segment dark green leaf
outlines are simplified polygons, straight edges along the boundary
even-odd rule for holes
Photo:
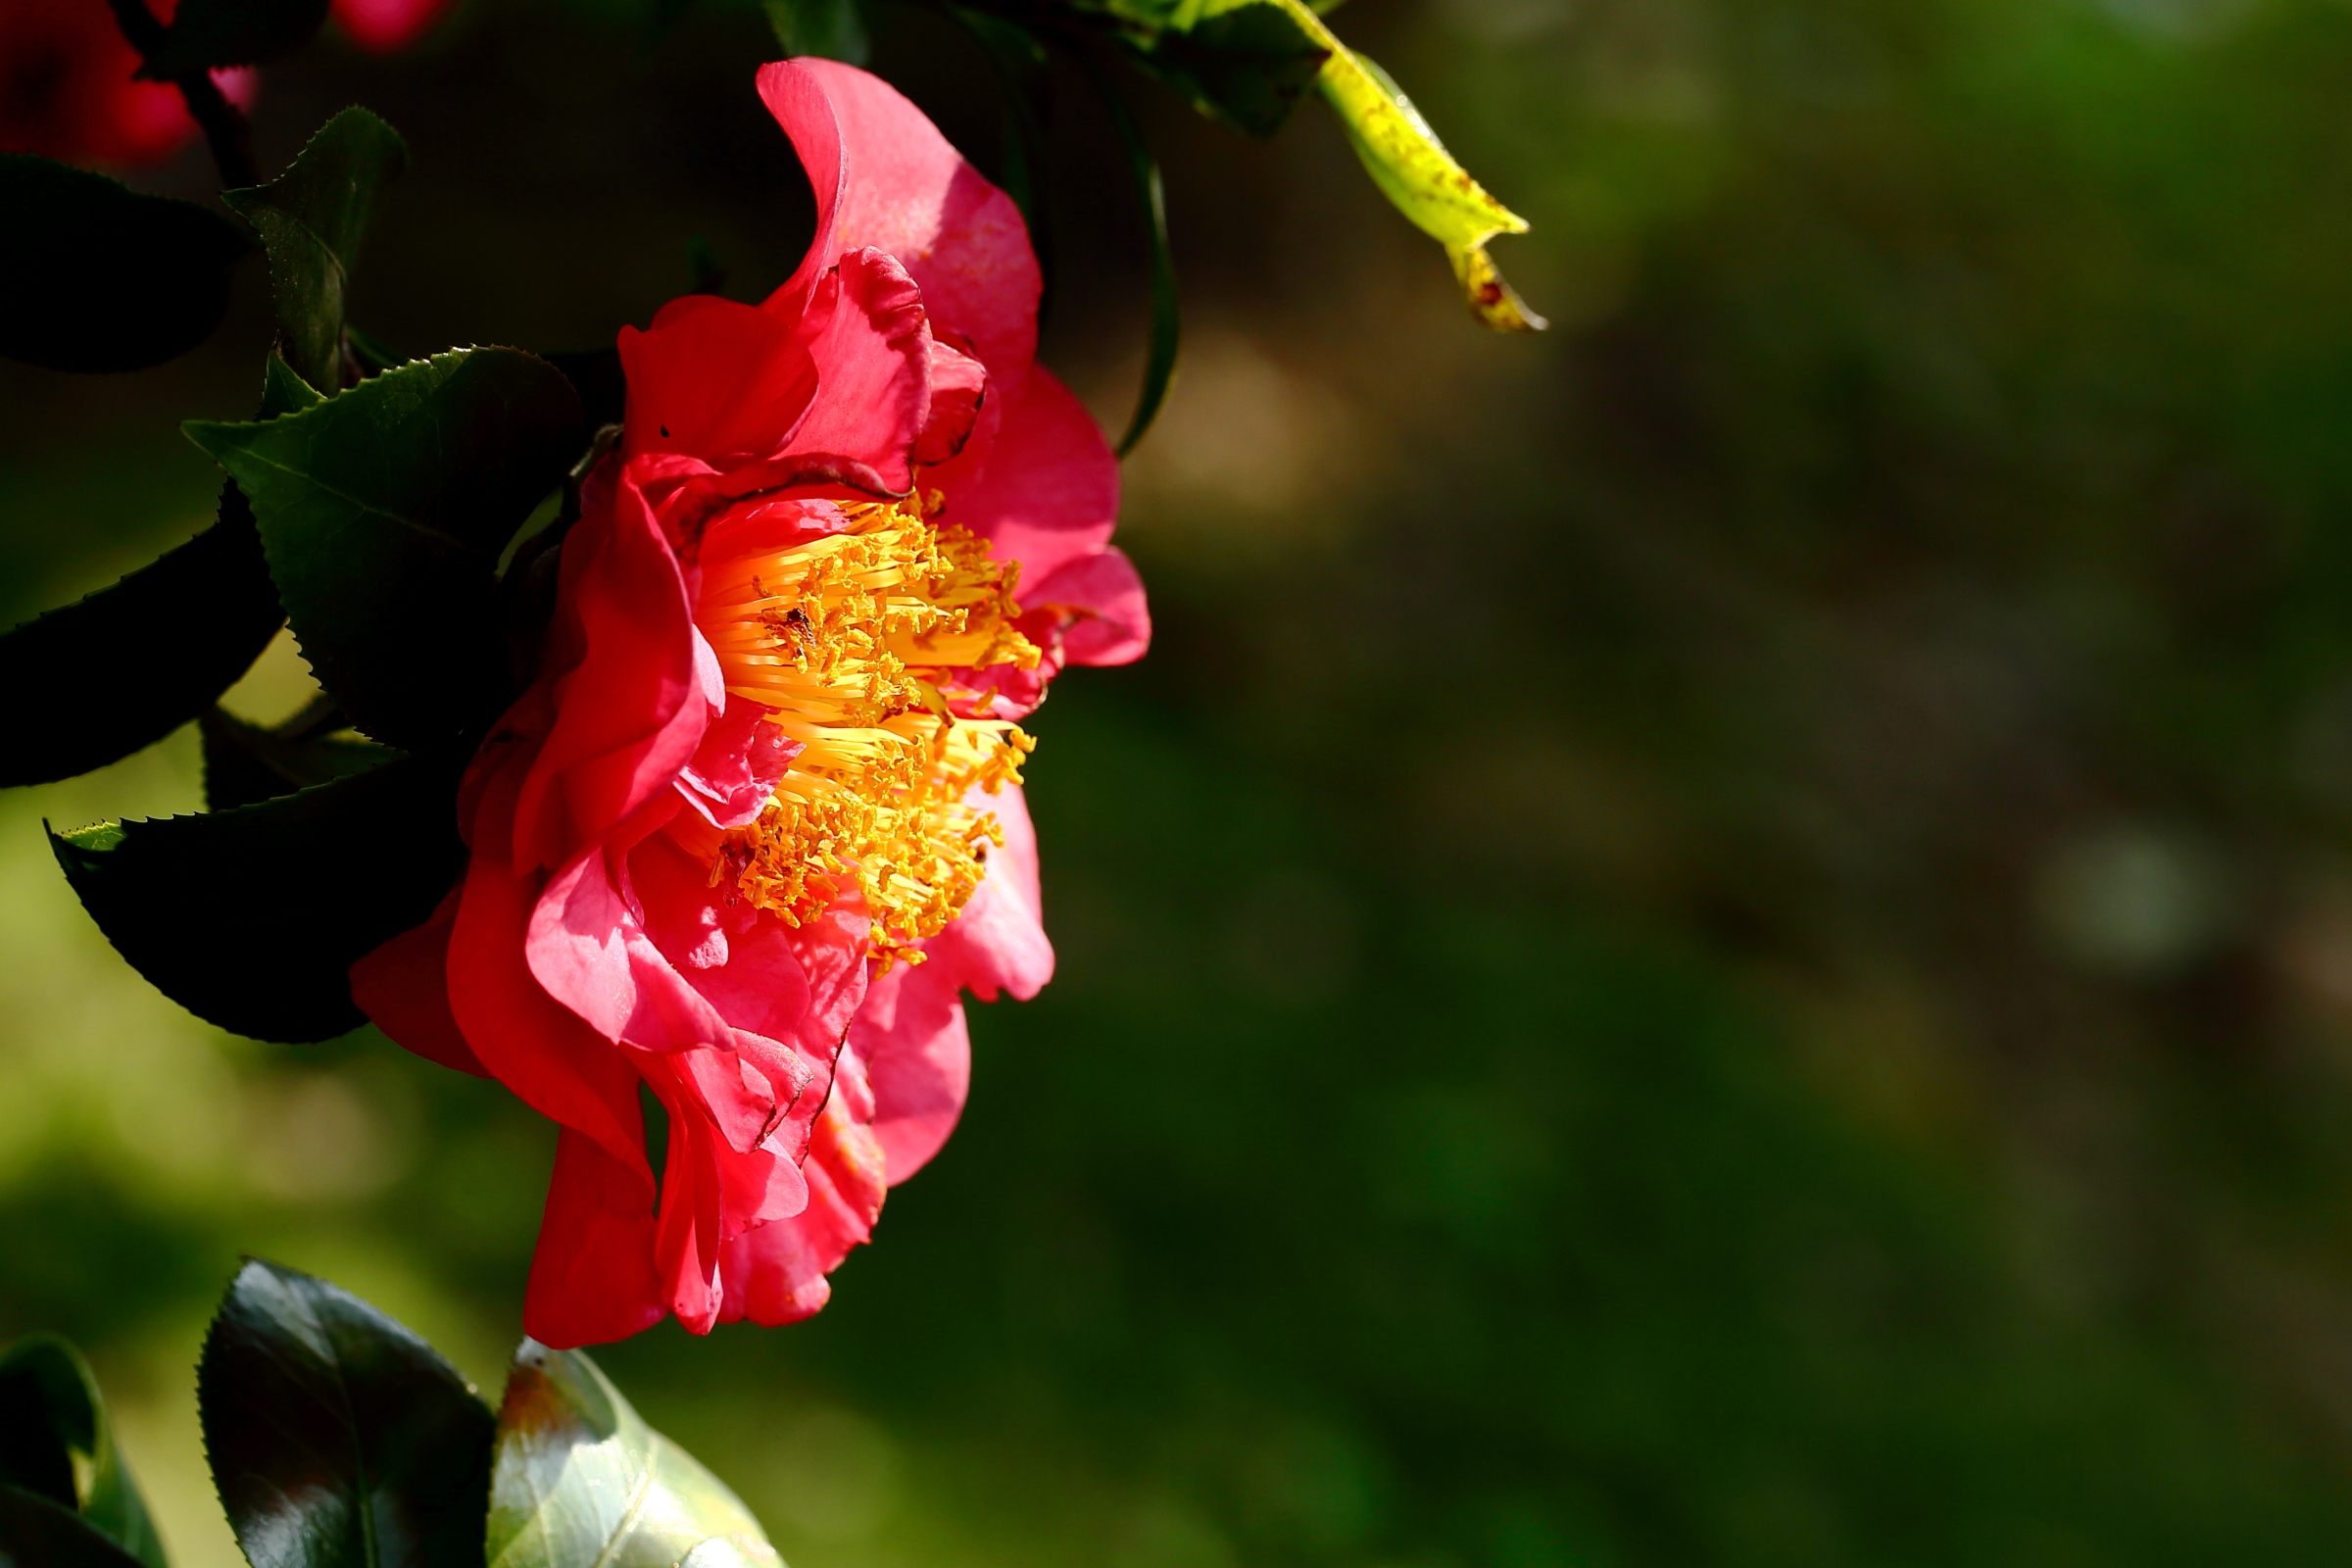
[[[206,709],[251,665],[284,620],[250,512],[236,486],[224,485],[217,525],[118,583],[0,635],[0,726],[10,738],[0,757],[0,785],[31,784],[69,777],[119,760],[160,739]]]
[[[165,995],[223,1029],[261,1039],[297,1042],[332,1038],[364,1022],[349,995],[348,967],[384,941],[422,922],[453,884],[464,856],[455,823],[456,760],[409,757],[373,770],[240,808],[148,821],[109,822],[51,836],[53,850],[86,908],[122,955]]]
[[[480,1560],[493,1431],[492,1414],[459,1374],[419,1337],[355,1297],[317,1278],[252,1259],[239,1272],[208,1334],[198,1371],[199,1414],[217,1488],[252,1568],[446,1568]]]
[[[1005,106],[1000,183],[1021,211],[1041,266],[1049,263],[1050,246],[1043,182],[1047,145],[1043,110],[1048,84],[1046,51],[1037,37],[1020,24],[974,7],[951,4],[947,10],[984,51],[998,78]]]
[[[190,203],[134,193],[113,179],[34,156],[0,155],[0,354],[49,368],[78,371],[119,371],[148,367],[175,357],[210,335],[225,312],[231,265],[249,246],[229,220]]]
[[[1242,4],[1206,17],[1188,30],[1130,31],[1119,34],[1140,65],[1186,96],[1201,113],[1253,136],[1272,136],[1315,81],[1328,53],[1285,10],[1273,3]]]
[[[407,363],[411,357],[400,354],[369,334],[347,321],[345,325],[345,341],[352,358],[366,375],[377,374]]]
[[[265,419],[302,411],[323,400],[323,395],[294,372],[280,353],[273,350],[266,360],[264,391],[259,416]]]
[[[17,1343],[0,1356],[0,1486],[38,1495],[81,1515],[82,1521],[151,1568],[165,1568],[165,1556],[142,1500],[114,1445],[109,1420],[93,1373],[72,1345],[53,1335],[36,1335]]]
[[[81,1517],[47,1497],[12,1486],[0,1485],[0,1563],[15,1568],[141,1568],[141,1560]]]
[[[814,55],[863,66],[870,55],[868,38],[854,0],[764,0],[764,8],[785,56]]]
[[[1136,411],[1116,450],[1122,458],[1134,449],[1152,424],[1172,383],[1176,368],[1180,338],[1180,302],[1167,226],[1163,187],[1159,171],[1123,97],[1106,77],[1095,71],[1094,78],[1117,130],[1144,213],[1151,244],[1151,285],[1152,326],[1143,386]]]
[[[569,379],[581,401],[585,423],[591,430],[621,422],[625,413],[626,381],[617,351],[609,349],[550,353],[543,356]]]
[[[220,811],[294,793],[301,789],[367,772],[405,755],[342,731],[339,712],[330,712],[323,732],[304,714],[276,730],[250,724],[215,707],[200,716],[206,800],[210,810]]]
[[[292,52],[311,40],[325,19],[329,0],[180,0],[162,40],[148,55],[138,76],[157,80],[189,73],[261,63]]]
[[[527,1339],[515,1356],[500,1413],[487,1540],[488,1568],[778,1568],[782,1566],[754,1517],[725,1486],[676,1445],[650,1429],[584,1353],[551,1349]]]
[[[297,414],[258,423],[188,423],[189,437],[223,465],[252,499],[269,562],[297,639],[321,685],[368,736],[412,750],[449,741],[504,705],[506,661],[496,617],[496,564],[507,542],[539,501],[559,484],[585,440],[578,397],[563,374],[545,362],[510,348],[457,351],[388,371]]]
[[[254,225],[268,251],[282,351],[292,369],[318,392],[331,393],[345,384],[343,339],[348,277],[381,190],[406,168],[406,147],[387,123],[366,110],[350,108],[329,119],[278,179],[267,185],[224,192],[221,199]]]

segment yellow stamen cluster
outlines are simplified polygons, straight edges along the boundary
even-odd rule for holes
[[[1014,626],[1017,564],[993,561],[986,543],[954,526],[934,527],[924,508],[911,501],[851,505],[849,529],[759,555],[706,561],[697,622],[716,654],[730,692],[767,707],[766,718],[802,747],[759,820],[704,846],[712,857],[712,886],[731,881],[739,896],[799,925],[823,910],[854,881],[873,921],[873,949],[887,962],[952,920],[981,881],[987,850],[1004,842],[995,814],[964,804],[967,794],[1020,782],[1019,763],[1035,743],[1009,720],[956,716],[941,683],[950,669],[1004,664],[1033,668],[1039,652]]]

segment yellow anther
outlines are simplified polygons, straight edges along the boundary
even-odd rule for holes
[[[711,858],[713,887],[731,882],[737,896],[800,925],[856,886],[873,922],[873,950],[887,963],[947,925],[980,884],[988,850],[1004,842],[995,814],[968,805],[965,797],[1020,782],[1019,763],[1035,742],[1008,720],[990,718],[993,693],[966,702],[971,717],[955,716],[947,675],[956,669],[1005,664],[1034,668],[1040,652],[1015,626],[1017,564],[994,561],[986,543],[954,526],[933,527],[941,498],[851,505],[849,529],[750,558],[707,560],[697,621],[719,661],[728,691],[766,707],[766,718],[802,747],[756,823],[695,845]]]

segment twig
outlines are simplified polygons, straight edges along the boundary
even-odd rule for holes
[[[248,187],[259,183],[249,125],[240,110],[228,100],[207,71],[199,70],[167,77],[179,90],[191,116],[204,132],[223,188]],[[107,0],[122,32],[144,61],[162,44],[167,30],[141,0]]]

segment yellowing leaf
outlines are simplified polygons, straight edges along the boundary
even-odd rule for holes
[[[1444,246],[1473,312],[1483,323],[1496,330],[1540,331],[1547,323],[1524,305],[1488,257],[1486,244],[1496,235],[1526,233],[1528,222],[1495,200],[1451,157],[1419,111],[1378,65],[1348,48],[1303,0],[1274,0],[1317,45],[1329,51],[1316,83],[1340,119],[1370,177],[1401,214]],[[1178,26],[1261,0],[1191,0],[1178,11]]]

